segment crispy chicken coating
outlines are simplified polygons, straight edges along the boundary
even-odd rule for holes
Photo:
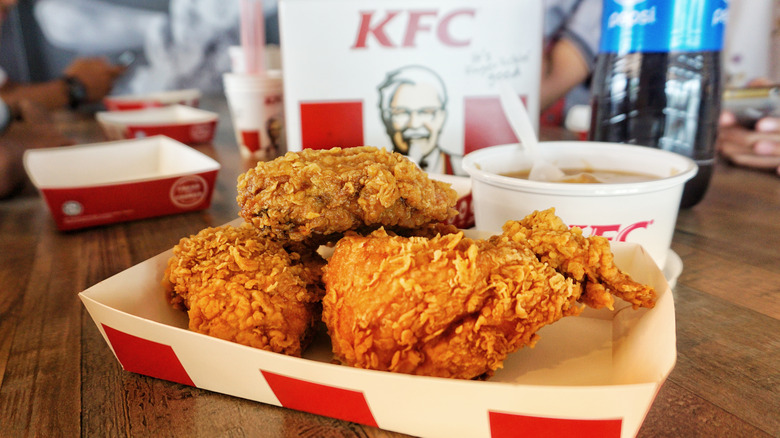
[[[285,249],[281,243],[262,238],[254,227],[248,224],[237,227],[228,226],[204,229],[196,235],[184,238],[174,247],[174,253],[168,263],[163,282],[170,302],[175,306],[188,311],[190,330],[249,346],[299,357],[310,340],[321,313],[321,299],[324,292],[321,280],[322,271],[325,261],[315,253],[300,253]]]
[[[461,232],[432,238],[389,236],[381,229],[367,237],[347,236],[337,244],[325,272],[326,294],[323,301],[323,317],[333,344],[334,355],[343,363],[356,367],[422,375],[466,379],[489,376],[500,366],[507,355],[525,345],[534,345],[537,329],[566,315],[580,312],[575,302],[580,290],[573,282],[542,263],[526,248],[507,239],[482,241],[465,238]]]
[[[562,233],[557,229],[532,229],[537,238],[551,231],[548,242],[553,249],[572,244],[572,257],[580,259],[554,264],[540,259],[526,240],[517,238],[519,231],[506,233],[483,240],[468,239],[462,233],[425,237],[405,237],[388,234],[380,228],[369,236],[348,235],[338,242],[325,270],[324,279],[326,292],[323,302],[323,318],[331,338],[335,357],[344,364],[357,367],[420,375],[468,379],[490,377],[508,355],[524,346],[534,346],[539,329],[566,316],[580,314],[584,304],[602,306],[611,292],[617,293],[637,305],[652,307],[654,294],[651,288],[634,283],[611,264],[611,254],[604,253],[605,248],[577,238],[577,232]],[[575,266],[596,274],[577,277]],[[593,259],[579,256],[590,251],[600,256]],[[514,231],[514,222],[507,225]]]
[[[608,239],[598,236],[583,237],[581,229],[575,227],[571,229],[555,214],[555,208],[546,210],[534,212],[520,221],[509,221],[503,227],[504,235],[516,242],[526,245],[543,261],[576,281],[585,283],[586,293],[582,301],[594,308],[613,308],[614,300],[613,295],[618,297],[632,304],[634,308],[643,307],[653,308],[656,297],[654,289],[636,282],[615,266]]]
[[[307,241],[312,240],[321,243],[339,238],[345,231],[373,229],[383,226],[405,228],[416,228],[435,222],[446,221],[456,215],[457,194],[448,184],[429,179],[426,173],[403,155],[372,147],[365,146],[352,148],[320,150],[305,149],[299,152],[290,152],[270,162],[261,162],[254,168],[239,176],[237,201],[240,207],[240,216],[257,228],[261,234],[279,240]]]

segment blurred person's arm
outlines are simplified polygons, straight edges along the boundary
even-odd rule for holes
[[[540,94],[540,108],[544,110],[564,96],[572,89],[586,80],[590,74],[589,66],[582,53],[578,47],[567,39],[563,38],[555,42],[551,47],[543,60],[543,67]]]
[[[729,161],[736,165],[767,170],[773,170],[780,175],[780,117],[766,117],[757,122],[753,131],[738,124],[735,116],[729,112],[723,112],[719,121],[718,151]]]
[[[25,100],[33,102],[49,110],[72,107],[85,103],[97,103],[110,92],[116,79],[124,72],[124,67],[111,64],[102,58],[79,58],[69,65],[63,73],[62,78],[46,82],[30,84],[21,84],[8,81],[0,89],[0,97],[16,112],[19,102]]]
[[[8,197],[18,188],[25,179],[25,172],[23,168],[23,155],[25,150],[37,148],[53,147],[72,144],[71,140],[66,137],[58,130],[46,111],[29,101],[20,101],[18,105],[18,120],[11,121],[4,132],[0,133],[0,199]]]
[[[542,62],[542,75],[540,95],[540,106],[543,111],[568,94],[569,92],[587,81],[594,67],[599,46],[603,0],[545,0],[545,49]]]

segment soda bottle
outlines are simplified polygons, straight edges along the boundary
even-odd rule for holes
[[[721,52],[728,5],[727,0],[604,0],[601,42],[592,81],[590,140],[636,144],[672,151],[692,158],[699,166],[698,174],[685,185],[680,207],[692,207],[703,198],[711,178],[715,157],[715,144],[721,97]]]

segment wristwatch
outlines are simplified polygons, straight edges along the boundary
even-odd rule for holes
[[[0,98],[0,134],[2,134],[8,127],[10,125],[13,118],[11,110],[9,106]]]
[[[71,109],[75,109],[83,103],[87,101],[87,92],[86,87],[78,78],[71,76],[65,76],[62,78],[66,85],[68,97],[68,104]]]

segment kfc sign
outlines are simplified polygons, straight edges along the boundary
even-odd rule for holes
[[[368,48],[370,44],[376,44],[383,47],[392,48],[416,48],[417,35],[426,33],[433,34],[444,46],[459,47],[468,46],[471,42],[471,35],[457,35],[453,25],[461,20],[473,21],[476,13],[474,9],[459,9],[441,14],[436,10],[384,11],[360,11],[360,22],[355,41],[351,48],[355,49]],[[400,23],[402,31],[397,34],[392,34],[390,29],[400,29],[396,23]]]
[[[517,142],[517,138],[503,112],[496,87],[497,81],[507,79],[524,100],[530,112],[538,111],[543,39],[543,2],[536,0],[422,0],[400,2],[381,0],[351,0],[329,1],[292,0],[280,2],[279,25],[284,72],[284,127],[282,136],[289,151],[372,145],[400,153],[431,174],[466,175],[461,164],[464,155],[487,146]]]
[[[601,236],[607,238],[607,240],[618,241],[623,242],[627,240],[628,234],[637,229],[646,229],[653,224],[653,220],[641,221],[624,227],[620,224],[608,225],[596,225],[584,226],[576,225],[574,226],[581,228],[584,234],[588,235],[587,231],[590,230],[589,236]]]

